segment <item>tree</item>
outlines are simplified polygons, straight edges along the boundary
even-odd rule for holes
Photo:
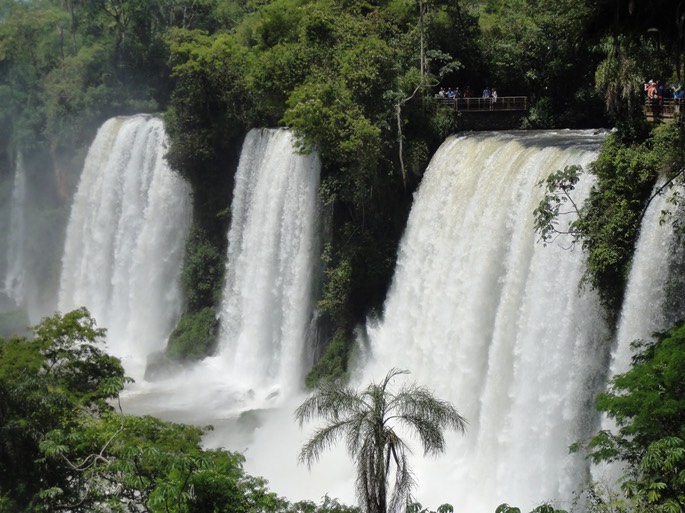
[[[544,189],[544,197],[535,211],[535,227],[544,243],[552,242],[559,234],[570,234],[570,244],[580,243],[587,256],[587,268],[582,282],[597,290],[610,322],[616,322],[626,285],[629,266],[642,219],[651,201],[659,194],[669,194],[669,202],[675,205],[681,204],[679,195],[669,192],[670,188],[681,181],[685,170],[685,129],[674,123],[657,126],[647,135],[636,134],[629,130],[619,130],[606,137],[597,160],[590,165],[589,170],[597,179],[587,198],[581,203],[574,190],[584,170],[578,166],[569,166],[552,174],[537,185]],[[575,218],[566,228],[558,224],[564,214],[572,214]],[[654,185],[660,173],[667,181],[654,191]],[[671,218],[674,227],[681,228],[676,219]]]
[[[59,511],[79,513],[134,511],[144,513],[258,513],[286,511],[288,504],[266,488],[266,480],[248,475],[242,469],[244,456],[222,450],[206,450],[201,447],[201,438],[206,429],[168,422],[149,416],[139,417],[124,414],[112,406],[127,380],[120,361],[99,349],[105,330],[98,328],[86,309],[82,308],[63,315],[55,314],[33,328],[33,339],[15,337],[6,342],[0,337],[0,512],[5,513]],[[343,509],[330,509],[331,513],[349,513]]]
[[[596,402],[597,408],[616,421],[617,428],[614,432],[603,431],[594,436],[590,443],[594,462],[618,460],[626,464],[623,479],[622,488],[636,511],[665,512],[673,513],[685,511],[685,378],[685,324],[680,324],[667,332],[657,335],[655,340],[648,342],[638,341],[633,344],[635,352],[630,370],[613,378],[608,391],[600,395]]]
[[[50,433],[70,434],[82,420],[100,416],[113,409],[106,401],[117,397],[126,379],[119,360],[104,353],[98,346],[104,334],[104,330],[98,329],[86,309],[82,308],[63,315],[57,314],[44,320],[33,328],[33,339],[13,338],[6,342],[0,338],[0,495],[11,501],[22,511],[30,511],[31,504],[36,504],[48,489],[68,490],[75,474],[63,471],[60,458],[44,458],[44,444]]]
[[[312,396],[301,404],[294,414],[301,424],[317,416],[324,419],[325,425],[317,430],[300,451],[300,461],[310,466],[324,450],[330,447],[341,437],[345,438],[348,451],[357,469],[356,492],[362,511],[369,513],[399,512],[411,502],[412,490],[415,483],[407,458],[410,449],[398,433],[397,428],[405,428],[416,433],[426,454],[437,454],[445,450],[444,428],[451,428],[464,432],[467,422],[450,403],[435,398],[430,391],[414,383],[402,385],[396,393],[388,387],[396,376],[409,373],[405,370],[392,369],[379,384],[373,382],[360,392],[338,382],[321,383]],[[388,503],[388,489],[390,473],[394,469],[395,476],[393,489]]]

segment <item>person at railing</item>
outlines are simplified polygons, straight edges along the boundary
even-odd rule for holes
[[[645,84],[644,88],[646,95],[646,99],[649,101],[656,99],[656,85],[653,80],[649,80],[647,84]]]
[[[464,91],[464,97],[466,105],[466,110],[470,109],[470,100],[473,95],[473,92],[470,86],[471,85],[467,85]]]
[[[664,98],[669,96],[663,83],[658,80],[656,81],[651,80],[645,85],[646,99],[646,109],[650,112],[653,119],[660,119],[664,113]]]
[[[496,103],[498,97],[497,90],[493,88],[492,91],[491,97],[492,99],[492,103]]]
[[[676,86],[673,90],[673,98],[676,100],[682,100],[684,96],[684,92],[683,89],[680,84],[676,84]]]
[[[660,105],[662,104],[662,99],[666,96],[666,92],[664,83],[658,80],[656,83],[656,95]]]
[[[491,96],[491,92],[487,85],[482,93],[482,98],[487,99],[489,99]]]
[[[446,94],[448,99],[453,99],[455,98],[455,94],[454,90],[450,87],[449,86]]]

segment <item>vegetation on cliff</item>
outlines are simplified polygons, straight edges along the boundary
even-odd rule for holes
[[[85,151],[97,127],[108,117],[145,111],[162,113],[170,137],[169,162],[192,183],[195,209],[195,230],[186,254],[186,318],[170,344],[177,357],[199,356],[211,350],[217,327],[210,320],[217,309],[233,179],[243,135],[252,127],[287,125],[301,137],[301,151],[318,150],[323,162],[321,197],[332,226],[323,257],[324,282],[319,305],[331,344],[309,380],[344,374],[353,327],[382,305],[394,265],[395,255],[413,193],[432,154],[458,123],[454,113],[432,101],[437,86],[496,87],[501,95],[520,94],[530,97],[530,114],[520,121],[523,127],[595,127],[616,124],[623,149],[611,155],[612,142],[596,167],[601,182],[592,201],[599,216],[584,229],[599,251],[590,252],[591,266],[599,269],[589,281],[602,290],[608,305],[615,308],[636,228],[634,223],[654,173],[652,163],[636,163],[630,172],[641,177],[637,184],[623,175],[627,154],[650,142],[641,117],[641,84],[649,78],[680,81],[683,34],[676,29],[683,2],[656,1],[651,3],[599,0],[292,0],[112,1],[0,0],[0,93],[3,127],[0,142],[1,173],[7,174],[20,151],[35,175],[58,171],[63,197],[73,189]],[[609,221],[604,207],[625,193],[629,211],[616,208]],[[206,334],[199,349],[187,347],[189,332]],[[600,240],[617,236],[621,247],[605,251]],[[620,262],[611,263],[610,251],[621,252]]]
[[[332,227],[322,255],[324,281],[319,306],[330,332],[307,384],[345,375],[354,325],[381,307],[394,266],[396,250],[414,192],[427,162],[459,120],[431,99],[438,86],[496,87],[501,95],[528,95],[532,107],[520,126],[530,128],[616,126],[591,170],[598,180],[573,229],[588,255],[588,283],[599,290],[610,318],[615,320],[641,218],[658,175],[673,179],[685,170],[683,125],[647,126],[642,115],[643,83],[649,79],[683,83],[684,4],[683,0],[341,0],[59,0],[0,0],[0,179],[7,178],[21,153],[31,179],[56,192],[43,217],[58,211],[56,201],[69,199],[93,134],[106,118],[145,111],[163,115],[171,141],[167,159],[193,186],[195,213],[183,274],[187,310],[169,345],[172,358],[197,358],[213,350],[233,180],[243,135],[252,127],[287,125],[301,137],[301,151],[318,150],[324,163],[320,195]],[[101,335],[84,311],[45,320],[33,338],[0,342],[0,428],[7,443],[0,444],[0,511],[89,510],[100,505],[140,504],[151,511],[204,511],[215,502],[239,504],[243,511],[277,509],[278,499],[264,490],[263,483],[242,473],[240,455],[203,451],[199,446],[200,430],[123,416],[106,404],[119,393],[125,379],[119,363],[99,350],[94,340]],[[600,399],[599,407],[618,421],[618,432],[598,435],[592,442],[598,459],[619,458],[628,464],[626,487],[634,502],[611,505],[623,511],[682,511],[683,448],[680,357],[683,335],[680,327],[639,346],[633,371],[615,379],[612,390]],[[566,169],[547,182],[551,202],[577,179],[577,170]],[[590,511],[606,511],[607,500],[593,493]],[[58,238],[54,214],[43,230]],[[539,211],[543,221],[553,220],[553,211]],[[331,511],[348,511],[342,506],[328,503]],[[312,511],[304,503],[295,510]]]
[[[589,21],[551,2],[447,1],[362,0],[182,1],[71,2],[3,0],[0,4],[0,92],[4,127],[0,142],[3,173],[7,173],[20,150],[30,155],[26,165],[37,170],[60,169],[65,197],[73,190],[85,151],[97,127],[108,117],[145,111],[162,112],[171,138],[168,160],[192,182],[197,236],[190,239],[188,275],[204,267],[208,275],[187,287],[187,315],[199,322],[208,316],[198,314],[207,308],[216,309],[216,302],[192,299],[207,292],[203,286],[211,279],[220,284],[215,254],[224,255],[232,179],[244,134],[248,128],[286,124],[302,136],[303,152],[316,147],[324,163],[321,197],[331,215],[332,232],[325,261],[325,285],[320,306],[331,327],[329,339],[349,340],[353,326],[382,303],[392,272],[396,250],[413,192],[432,153],[455,126],[454,114],[432,103],[433,86],[498,85],[502,94],[535,94],[545,111],[529,123],[536,126],[566,120],[569,112],[587,112],[591,116],[575,116],[575,125],[597,124],[602,110],[571,108],[579,97],[571,89],[587,85],[593,70],[593,49],[559,42],[558,31],[570,34]],[[33,148],[47,149],[39,160]],[[548,66],[552,53],[558,65]],[[212,325],[201,329],[211,334]],[[572,70],[563,63],[576,63]]]

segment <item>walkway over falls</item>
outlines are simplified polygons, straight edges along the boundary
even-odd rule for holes
[[[652,122],[661,120],[668,121],[680,116],[683,111],[683,100],[679,99],[667,98],[669,99],[655,100],[648,100],[643,107],[644,114],[647,120]]]
[[[449,106],[459,112],[476,112],[499,111],[527,111],[527,97],[523,96],[500,96],[495,100],[492,98],[473,97],[469,98],[434,98],[443,105]]]

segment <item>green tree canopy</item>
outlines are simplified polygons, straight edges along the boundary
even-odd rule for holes
[[[104,333],[84,308],[63,315],[55,314],[34,327],[32,338],[0,339],[0,510],[4,513],[25,513],[66,510],[78,513],[137,511],[155,513],[251,513],[287,510],[288,504],[267,489],[265,480],[247,475],[242,468],[244,456],[221,450],[206,450],[201,447],[201,437],[205,429],[166,422],[149,416],[141,417],[126,415],[112,407],[127,380],[118,359],[108,355],[99,347]]]
[[[685,511],[685,324],[679,324],[668,331],[656,335],[653,341],[636,341],[633,345],[634,353],[631,370],[613,377],[608,391],[599,395],[596,404],[598,409],[616,421],[617,431],[601,431],[591,441],[592,456],[595,461],[621,461],[627,464],[623,482],[623,489],[632,500],[636,511],[677,512]]]

